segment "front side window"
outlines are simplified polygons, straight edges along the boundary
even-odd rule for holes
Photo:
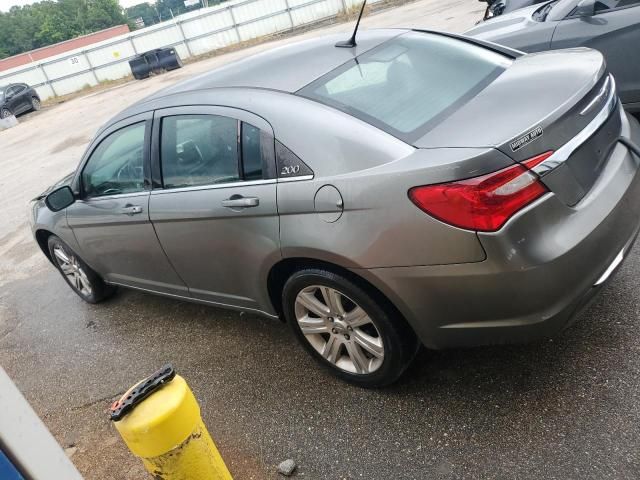
[[[439,120],[447,116],[476,95],[511,64],[511,58],[470,43],[440,35],[411,32],[390,40],[327,74],[300,90],[298,94],[324,103],[374,125],[406,141],[410,142],[420,137]]]
[[[83,192],[86,197],[93,197],[138,192],[144,190],[144,170],[143,166],[145,135],[146,124],[143,122],[120,129],[104,139],[94,151],[84,168],[81,176]]]
[[[595,3],[595,10],[597,13],[613,9],[616,9],[628,7],[636,5],[640,5],[640,0],[597,0]]]
[[[231,118],[214,115],[181,115],[166,117],[162,120],[161,137],[161,163],[164,188],[176,188],[217,184],[237,181],[240,179],[238,157],[238,122]]]

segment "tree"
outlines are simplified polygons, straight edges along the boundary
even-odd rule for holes
[[[192,7],[185,7],[184,0],[157,0],[155,5],[163,21],[170,20],[172,16],[176,16],[183,13],[201,8],[201,3],[196,4]]]
[[[114,26],[128,23],[117,0],[46,0],[22,7],[14,7],[7,13],[0,13],[0,58],[2,58],[45,46]]]
[[[158,16],[154,8],[149,3],[145,2],[131,7],[126,10],[126,14],[127,18],[134,21],[138,18],[142,18],[144,22],[145,26],[149,26],[159,22]]]

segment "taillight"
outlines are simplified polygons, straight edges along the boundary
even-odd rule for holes
[[[549,157],[554,152],[547,152],[523,162],[526,167],[519,164],[479,177],[442,184],[415,187],[409,190],[409,197],[420,209],[432,216],[448,224],[465,229],[487,232],[495,231],[501,228],[511,216],[536,199],[548,192],[547,188],[540,182],[538,176],[529,170]]]

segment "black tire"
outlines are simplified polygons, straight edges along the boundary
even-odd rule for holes
[[[31,99],[31,107],[32,111],[37,111],[41,110],[41,102],[39,98],[34,96]]]
[[[353,281],[340,274],[322,269],[306,269],[295,272],[285,283],[282,296],[284,316],[300,342],[314,358],[340,378],[348,382],[364,387],[372,388],[386,386],[396,381],[410,364],[418,350],[420,344],[412,330],[396,311],[384,302],[376,301],[370,292]],[[338,291],[346,301],[365,311],[375,328],[375,337],[381,339],[384,349],[382,362],[372,373],[359,373],[347,371],[324,358],[303,333],[296,317],[296,299],[303,290],[313,289],[314,286],[323,286]],[[339,347],[343,358],[349,352],[346,346]],[[340,336],[344,333],[345,343],[350,340],[345,330],[340,330]],[[322,338],[329,338],[332,333],[321,333]],[[336,325],[338,321],[329,317],[329,322],[336,322],[328,325]],[[369,360],[374,359],[372,355],[365,351]],[[352,341],[356,338],[355,333],[351,330]],[[316,321],[327,321],[318,317]],[[338,317],[341,321],[344,317]],[[327,346],[330,340],[326,340]]]
[[[116,288],[105,283],[99,275],[90,267],[65,243],[57,236],[51,235],[48,240],[48,249],[54,264],[62,276],[75,293],[88,303],[95,304],[100,302],[108,298],[114,294]],[[71,262],[73,267],[77,267],[78,275],[85,274],[80,282],[81,289],[76,285],[63,270],[64,263],[59,256],[58,248],[62,251]],[[89,288],[86,288],[87,284]]]
[[[12,114],[12,113],[9,109],[5,108],[2,108],[0,111],[0,119],[2,119],[10,117]]]

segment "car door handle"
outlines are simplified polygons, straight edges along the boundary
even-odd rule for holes
[[[222,201],[222,206],[229,208],[246,208],[255,207],[259,205],[259,198],[255,197],[244,197],[240,195],[233,195],[227,199]]]
[[[142,207],[139,206],[127,205],[121,211],[122,214],[131,215],[129,216],[142,213]]]

